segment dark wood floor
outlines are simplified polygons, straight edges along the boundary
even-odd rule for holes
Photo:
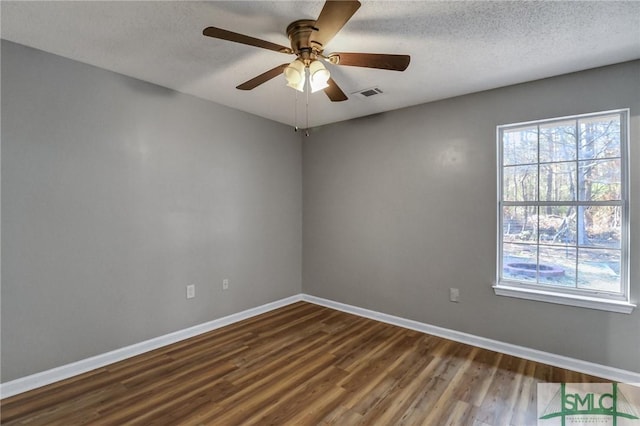
[[[6,399],[1,402],[1,424],[58,425],[92,424],[107,425],[137,424],[144,425],[186,424],[191,425],[306,425],[328,424],[349,425],[468,425],[479,426],[532,425],[536,423],[536,383],[541,382],[570,382],[603,381],[597,378],[416,332],[307,303],[300,302],[76,377]]]

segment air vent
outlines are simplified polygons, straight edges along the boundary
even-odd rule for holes
[[[380,88],[376,87],[372,88],[370,88],[358,91],[352,94],[356,95],[361,98],[370,98],[370,97],[382,94],[383,92]]]

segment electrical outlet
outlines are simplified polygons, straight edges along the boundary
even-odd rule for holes
[[[186,286],[186,298],[189,299],[194,298],[195,296],[195,285],[191,284]]]
[[[224,290],[228,290],[229,288],[229,279],[223,279],[222,285],[222,289]]]
[[[459,289],[457,288],[450,288],[450,301],[453,302],[459,302],[460,294]]]

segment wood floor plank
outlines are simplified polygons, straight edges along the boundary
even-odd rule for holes
[[[436,424],[439,420],[446,419],[450,416],[451,410],[456,407],[451,401],[456,401],[455,394],[456,390],[462,385],[466,371],[470,368],[473,362],[473,358],[480,349],[478,348],[473,348],[463,362],[460,363],[454,375],[448,382],[443,392],[439,395],[437,400],[430,410],[428,415],[425,419],[424,422],[428,424]]]
[[[397,358],[397,362],[390,365],[384,381],[386,385],[379,386],[379,392],[374,391],[365,397],[361,397],[360,402],[353,407],[364,415],[362,420],[366,423],[395,424],[411,402],[414,395],[420,391],[420,382],[419,378],[427,375],[429,371],[427,367],[434,364],[431,356],[422,354],[416,350],[407,350]],[[371,401],[370,406],[364,405],[367,400]],[[372,395],[375,399],[371,400]]]
[[[536,424],[536,386],[542,382],[592,382],[605,380],[428,335],[304,302],[298,302],[270,312],[56,383],[0,401],[0,420],[3,425],[186,425],[434,425],[498,426]]]
[[[336,381],[349,374],[344,370],[333,366],[329,366],[323,370],[318,371],[313,377],[288,391],[279,392],[273,403],[265,406],[262,410],[258,411],[242,424],[253,424],[257,425],[270,424],[284,424],[289,423],[294,424],[293,419],[301,414],[313,414],[313,406],[318,404],[319,401],[330,404],[335,401],[336,395],[331,398],[327,398],[327,393],[333,389],[340,390],[340,387],[335,386]],[[343,390],[338,393],[343,394]]]

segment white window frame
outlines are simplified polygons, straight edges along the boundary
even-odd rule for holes
[[[591,113],[502,125],[496,127],[497,149],[497,246],[496,281],[493,287],[497,295],[609,311],[623,313],[631,313],[636,306],[630,300],[629,253],[629,136],[629,108]],[[503,258],[502,254],[503,240],[503,208],[502,191],[504,166],[503,161],[503,142],[502,137],[503,131],[514,128],[534,125],[538,126],[562,121],[573,120],[612,114],[620,114],[620,122],[621,198],[622,215],[621,232],[621,292],[617,293],[557,286],[552,286],[535,283],[512,280],[503,277]],[[551,204],[538,201],[526,204],[540,207]],[[563,201],[556,204],[567,205]],[[581,202],[575,201],[576,207]],[[538,168],[541,160],[538,158]]]

